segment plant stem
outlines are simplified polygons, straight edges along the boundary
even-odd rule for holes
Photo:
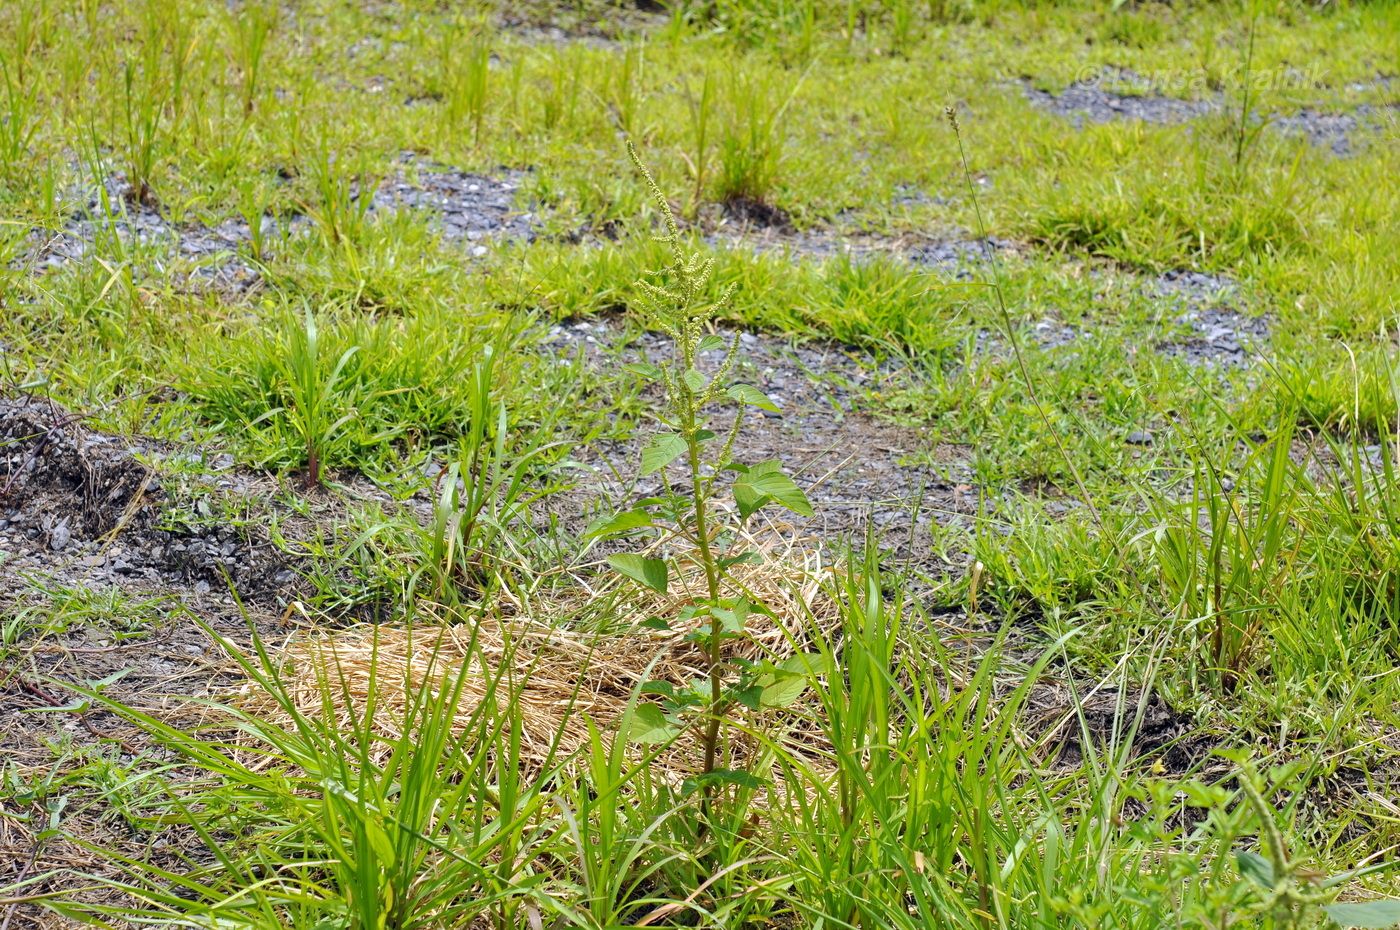
[[[716,607],[720,598],[719,572],[710,545],[700,444],[697,440],[694,394],[682,383],[684,427],[691,483],[696,540],[705,575],[711,608]],[[720,707],[722,699],[722,632],[720,619],[712,610],[710,616],[710,633],[707,651],[708,674],[710,686],[709,718],[705,731],[703,773],[707,775],[715,770],[720,723]],[[683,370],[689,370],[693,363],[691,347],[685,344],[682,349]],[[707,803],[712,789],[706,786]]]

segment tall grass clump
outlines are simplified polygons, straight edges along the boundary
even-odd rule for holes
[[[157,862],[118,858],[119,876],[97,880],[110,891],[105,903],[59,902],[57,910],[82,922],[131,919],[156,925],[369,930],[422,930],[480,925],[524,926],[528,914],[572,924],[576,918],[548,892],[549,860],[556,855],[549,785],[560,761],[547,752],[543,768],[522,759],[522,708],[508,698],[529,664],[516,668],[509,646],[499,662],[487,657],[474,633],[454,643],[464,660],[443,661],[436,646],[425,652],[423,669],[396,664],[375,633],[368,647],[352,653],[329,640],[313,643],[295,665],[256,642],[250,657],[226,645],[248,683],[248,701],[225,709],[213,723],[241,731],[237,746],[126,706],[110,705],[182,762],[197,768],[209,779],[170,796],[169,819],[186,827],[190,841]],[[475,702],[469,714],[461,710],[469,694]]]
[[[1306,567],[1294,542],[1298,507],[1296,488],[1301,480],[1289,456],[1293,434],[1289,416],[1276,436],[1253,453],[1241,469],[1239,486],[1206,456],[1199,456],[1189,500],[1179,504],[1158,500],[1163,522],[1155,534],[1155,556],[1164,590],[1181,620],[1200,631],[1200,653],[1207,682],[1220,692],[1233,693],[1254,657],[1260,640],[1275,615],[1289,603],[1279,593],[1300,583]]]
[[[0,110],[0,175],[9,181],[18,179],[29,157],[30,144],[40,124],[37,86],[25,86],[18,75],[18,70],[12,67],[4,55],[0,52],[0,79],[3,83],[3,96],[0,101],[4,108]]]
[[[239,96],[245,117],[253,115],[259,89],[267,46],[276,26],[279,11],[276,5],[256,2],[243,4],[239,10],[228,12],[226,28],[229,40],[229,56],[237,74]]]
[[[287,398],[287,404],[268,411],[251,425],[255,427],[264,419],[283,418],[302,442],[306,481],[309,487],[321,486],[324,453],[339,431],[355,417],[355,411],[344,409],[341,403],[340,383],[347,364],[360,348],[352,345],[333,360],[324,354],[319,324],[313,311],[308,305],[299,320],[289,319],[285,329],[279,361]]]
[[[719,169],[715,179],[714,195],[718,200],[765,202],[770,198],[777,182],[786,144],[784,118],[801,88],[802,76],[783,87],[771,76],[736,72],[731,76],[723,103],[718,144]]]
[[[410,581],[410,594],[423,592],[444,603],[457,603],[461,589],[481,591],[516,566],[528,565],[529,554],[514,533],[529,515],[531,505],[549,493],[549,488],[536,488],[530,481],[542,467],[541,460],[564,443],[545,441],[537,430],[519,444],[510,411],[497,384],[499,360],[509,346],[488,344],[471,370],[467,418],[449,463],[438,476],[432,519],[421,531],[421,560]]]
[[[482,139],[489,98],[492,42],[489,32],[482,27],[472,30],[468,36],[461,30],[453,30],[439,48],[438,91],[444,100],[448,131],[454,135],[466,128],[470,130],[472,146],[480,146]]]

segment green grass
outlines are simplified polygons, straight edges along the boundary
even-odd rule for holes
[[[391,710],[403,735],[370,751],[370,706],[349,723],[292,706],[293,683],[270,641],[245,640],[239,673],[286,714],[278,724],[234,701],[192,732],[91,682],[89,698],[144,733],[149,753],[129,759],[56,735],[42,765],[0,763],[0,811],[49,844],[84,841],[87,820],[124,824],[132,843],[88,850],[95,878],[65,872],[66,891],[43,902],[76,920],[195,926],[362,928],[495,926],[1118,927],[1326,926],[1329,900],[1394,895],[1400,569],[1395,340],[1400,241],[1394,109],[1344,157],[1239,114],[1246,79],[1255,115],[1393,104],[1400,36],[1397,4],[726,0],[649,14],[614,4],[384,4],[24,3],[0,10],[0,377],[5,388],[49,395],[105,430],[163,440],[195,456],[157,462],[169,527],[259,521],[306,574],[308,617],[331,630],[372,608],[426,629],[445,617],[463,631],[492,695],[462,728],[451,723],[465,675]],[[615,725],[589,719],[581,748],[526,765],[521,668],[470,634],[601,578],[602,549],[563,518],[577,504],[580,457],[664,415],[630,353],[646,314],[634,282],[670,263],[658,211],[625,157],[634,141],[685,223],[680,244],[715,258],[700,304],[733,290],[719,321],[789,341],[835,343],[854,418],[913,439],[905,463],[973,488],[979,511],[937,525],[938,571],[882,558],[908,529],[833,544],[835,627],[787,616],[786,647],[741,671],[763,687],[802,687],[801,712],[775,731],[714,699],[695,717],[744,720],[750,743],[721,789],[665,776],[658,759],[685,751],[689,722],[637,686]],[[429,165],[522,179],[517,205],[537,220],[533,241],[453,240],[423,211],[370,209],[369,189]],[[19,666],[83,627],[131,643],[166,621],[161,597],[46,585],[0,608],[0,655]],[[1028,102],[1021,82],[1054,92],[1102,73],[1105,87],[1223,103],[1189,124],[1070,123]],[[1261,321],[1259,353],[1197,358],[1190,312],[1207,309]],[[961,276],[902,247],[978,236],[981,229],[1016,246]],[[175,238],[234,221],[256,232],[221,256],[180,254],[173,239],[129,234],[153,210]],[[281,494],[262,509],[214,489],[213,452],[280,479]],[[549,345],[551,325],[606,318],[629,337],[584,357]],[[583,638],[629,626],[618,595],[606,590],[558,626]],[[35,268],[30,246],[81,219],[92,238],[83,259]],[[1161,274],[1182,270],[1227,278],[1233,289],[1193,307],[1161,293]],[[728,214],[772,206],[797,232],[758,252]],[[53,878],[0,874],[0,912]],[[252,288],[225,287],[209,272],[229,256],[247,264]],[[867,255],[801,248],[842,235],[873,247]],[[562,22],[572,33],[559,42],[520,23]],[[329,706],[346,684],[329,676],[312,684]],[[957,104],[967,164],[943,114]],[[1154,695],[1169,705],[1180,730],[1159,725]],[[114,882],[101,900],[72,888]]]

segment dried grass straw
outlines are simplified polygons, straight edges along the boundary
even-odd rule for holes
[[[467,727],[496,682],[497,703],[513,702],[522,722],[522,764],[536,768],[574,753],[588,742],[590,721],[604,733],[613,730],[638,686],[647,680],[665,680],[679,687],[707,675],[700,648],[685,638],[698,625],[673,622],[683,608],[702,596],[705,584],[699,565],[680,558],[667,595],[611,582],[600,591],[583,588],[528,604],[504,604],[469,622],[363,625],[332,633],[315,633],[292,639],[279,653],[282,683],[298,712],[314,719],[328,711],[342,733],[363,718],[373,676],[374,708],[372,757],[385,758],[402,736],[409,708],[424,687],[438,691],[467,669],[453,724],[458,735]],[[742,593],[774,614],[751,614],[746,636],[730,642],[729,658],[783,660],[838,626],[839,612],[823,584],[831,577],[818,555],[789,548],[759,563],[734,566],[728,581],[732,595]],[[757,730],[793,745],[817,748],[802,702],[793,707],[750,714],[731,726],[731,742],[740,757],[753,750]],[[586,634],[565,629],[559,621],[583,614],[598,598],[613,598],[614,633]],[[693,772],[699,760],[694,727],[654,763],[678,778]],[[256,689],[245,696],[247,708],[276,722],[290,724],[285,711],[268,695]],[[654,616],[673,621],[671,630],[657,630],[641,624]]]

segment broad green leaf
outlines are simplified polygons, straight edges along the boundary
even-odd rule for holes
[[[653,679],[648,681],[643,684],[640,690],[642,694],[655,694],[663,696],[669,699],[674,699],[676,690],[674,685],[669,681]]]
[[[728,396],[739,403],[760,408],[760,409],[775,413],[780,412],[780,408],[763,392],[756,387],[746,384],[735,384],[727,390]]]
[[[631,741],[645,743],[661,743],[669,741],[677,735],[679,728],[668,719],[659,705],[644,703],[636,706],[633,712],[632,726],[629,730],[628,736]]]
[[[786,707],[796,702],[807,689],[809,682],[808,674],[813,665],[812,659],[804,655],[796,655],[788,658],[774,671],[760,679],[763,686],[760,702],[767,707]]]
[[[674,433],[658,433],[653,436],[643,450],[641,464],[641,474],[647,475],[663,469],[687,450],[684,438]]]
[[[730,696],[735,702],[753,712],[759,712],[762,708],[762,698],[763,688],[756,685],[751,685],[745,688],[734,690]]]
[[[607,517],[602,517],[590,524],[584,535],[584,539],[590,539],[615,535],[652,525],[652,516],[644,510],[632,510],[623,512]]]
[[[1272,864],[1266,859],[1258,854],[1247,850],[1237,850],[1236,855],[1237,864],[1241,874],[1255,884],[1263,889],[1272,890],[1274,886],[1274,872]]]
[[[1324,910],[1334,923],[1342,927],[1382,930],[1400,925],[1400,899],[1387,898],[1355,903],[1336,903],[1324,906]]]
[[[703,374],[694,368],[690,368],[683,375],[683,379],[686,386],[692,393],[701,393],[704,389],[707,383]]]
[[[697,353],[702,353],[726,348],[728,344],[724,338],[717,334],[712,333],[704,335],[698,342],[696,348]]]
[[[624,369],[639,375],[652,381],[661,381],[663,373],[659,367],[653,364],[644,362],[635,362],[624,365]]]
[[[774,674],[772,683],[764,684],[760,698],[761,704],[766,707],[779,708],[790,706],[798,700],[807,689],[809,683],[805,675],[784,671]]]
[[[735,482],[733,494],[742,519],[746,519],[768,503],[775,503],[797,514],[809,517],[813,515],[813,510],[806,496],[789,477],[782,473],[778,461],[768,461],[751,466],[745,474]]]
[[[720,620],[720,627],[726,634],[737,634],[742,632],[748,612],[747,610],[735,610],[718,606],[711,609],[713,616]]]
[[[609,556],[608,562],[615,571],[661,593],[667,592],[669,572],[666,562],[660,559],[648,558],[632,553],[622,553]]]

